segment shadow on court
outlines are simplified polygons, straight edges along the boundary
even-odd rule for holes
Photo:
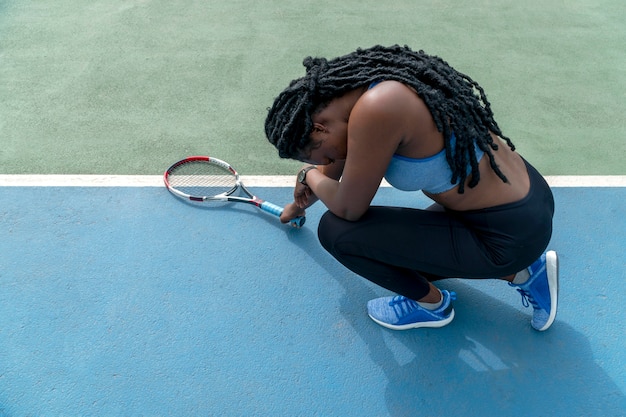
[[[395,416],[438,415],[574,416],[619,416],[626,408],[626,399],[619,388],[595,361],[587,338],[567,324],[557,320],[550,330],[540,333],[530,328],[530,309],[523,312],[471,286],[475,281],[443,280],[437,285],[457,292],[458,299],[455,303],[456,318],[450,325],[440,329],[421,329],[399,332],[379,327],[368,318],[365,309],[366,300],[381,296],[367,281],[345,270],[336,262],[332,262],[318,243],[314,231],[307,229],[298,234],[290,234],[290,239],[341,284],[345,291],[339,310],[368,347],[371,360],[382,369],[388,380],[385,396],[389,414]]]

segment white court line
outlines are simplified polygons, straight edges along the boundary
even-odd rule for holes
[[[159,175],[0,175],[0,187],[163,187],[163,177]],[[551,187],[626,187],[626,175],[604,176],[589,175],[587,176],[545,176],[547,181]],[[285,176],[241,176],[241,179],[246,186],[253,187],[292,187],[295,182],[295,175]],[[382,187],[389,187],[388,183],[383,180]]]

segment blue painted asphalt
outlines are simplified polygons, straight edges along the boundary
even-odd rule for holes
[[[626,416],[626,365],[623,298],[625,292],[626,188],[556,188],[555,232],[550,247],[559,252],[561,265],[561,304],[555,325],[543,334],[530,329],[530,312],[522,307],[518,294],[500,281],[445,280],[439,286],[457,291],[456,319],[448,327],[396,332],[379,327],[366,317],[365,302],[387,293],[342,268],[318,245],[314,230],[324,207],[320,203],[309,210],[307,224],[301,231],[278,224],[274,218],[249,207],[201,209],[179,202],[162,188],[0,187],[0,416],[166,416]],[[381,189],[375,203],[420,206],[427,202],[418,194]],[[290,198],[287,188],[255,189],[261,197],[280,204]]]

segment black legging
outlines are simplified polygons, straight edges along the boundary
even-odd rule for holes
[[[423,298],[429,291],[429,282],[445,278],[498,278],[519,272],[536,260],[546,248],[551,237],[554,202],[552,192],[543,178],[531,165],[526,162],[530,180],[529,194],[520,201],[480,210],[460,211],[433,211],[417,209],[373,206],[356,222],[343,220],[328,211],[321,218],[318,229],[319,239],[324,248],[347,268],[382,287],[415,300]]]

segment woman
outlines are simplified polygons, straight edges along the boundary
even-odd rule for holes
[[[330,60],[310,57],[304,60],[307,75],[293,81],[276,99],[266,119],[265,130],[269,141],[278,149],[280,157],[300,160],[308,164],[299,173],[294,192],[294,202],[286,205],[280,220],[284,222],[304,214],[304,210],[319,199],[329,208],[320,221],[318,231],[320,242],[337,260],[352,271],[398,295],[368,301],[368,314],[375,322],[392,329],[444,326],[453,320],[455,294],[435,287],[432,282],[445,278],[497,278],[507,281],[521,293],[524,304],[533,306],[532,326],[540,332],[550,327],[556,315],[558,286],[558,263],[555,251],[544,252],[551,238],[554,203],[551,191],[541,175],[516,152],[513,144],[499,129],[483,89],[469,77],[456,71],[440,58],[399,46],[388,47],[376,46]],[[369,206],[383,178],[396,188],[407,191],[420,190],[435,202],[428,210]]]

